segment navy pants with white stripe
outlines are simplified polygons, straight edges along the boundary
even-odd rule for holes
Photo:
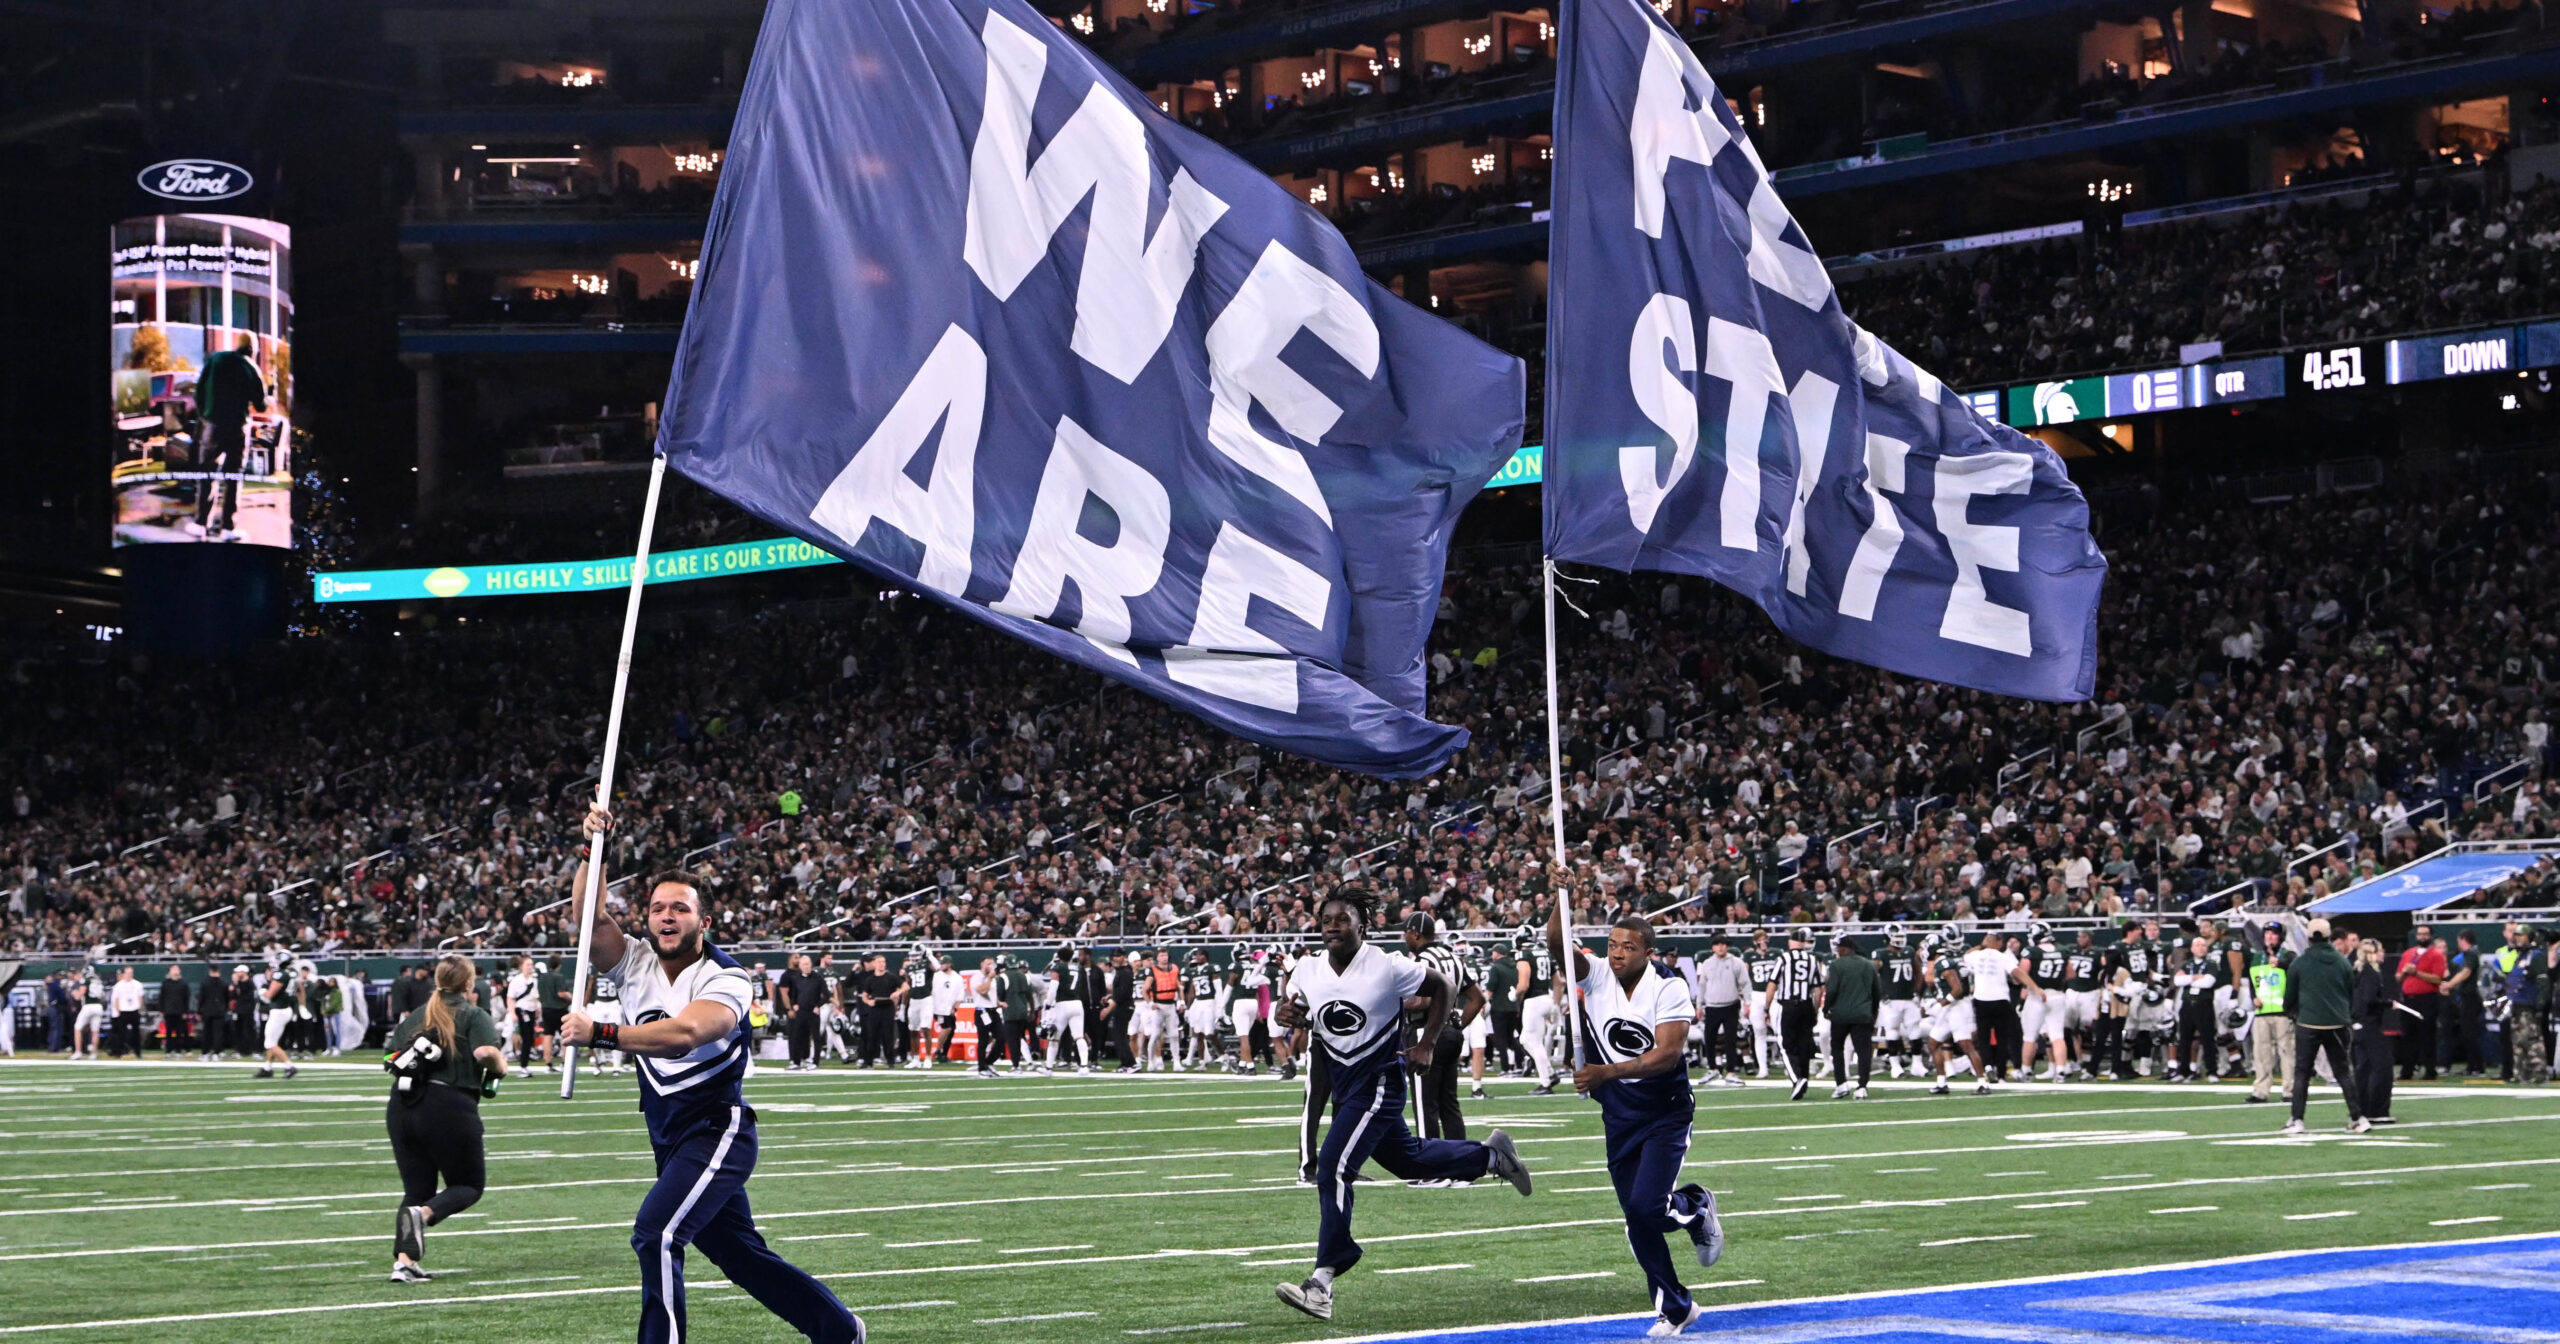
[[[1483,1142],[1416,1138],[1403,1119],[1405,1081],[1402,1063],[1390,1054],[1382,1063],[1355,1072],[1336,1072],[1332,1122],[1316,1159],[1320,1206],[1320,1234],[1314,1264],[1341,1274],[1356,1265],[1363,1253],[1351,1234],[1354,1175],[1372,1157],[1391,1175],[1404,1180],[1452,1179],[1473,1181],[1491,1172],[1492,1152]]]
[[[1674,1192],[1690,1141],[1692,1112],[1685,1107],[1679,1114],[1623,1127],[1612,1122],[1606,1130],[1607,1166],[1626,1221],[1628,1243],[1645,1278],[1657,1313],[1673,1320],[1685,1320],[1693,1301],[1679,1276],[1665,1242],[1666,1234],[1686,1231],[1697,1224],[1702,1201]]]
[[[632,1241],[643,1274],[639,1344],[674,1344],[687,1338],[682,1268],[687,1245],[695,1247],[735,1284],[805,1337],[820,1344],[850,1344],[858,1338],[855,1317],[827,1287],[774,1252],[755,1229],[745,1187],[756,1161],[757,1137],[751,1110],[733,1106],[709,1113],[709,1121],[672,1143],[654,1146],[659,1178],[640,1206]]]

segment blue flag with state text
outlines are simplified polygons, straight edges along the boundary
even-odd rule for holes
[[[1520,442],[1525,411],[1522,364],[1373,285],[1330,223],[1258,170],[1170,119],[1022,0],[777,0],[769,6],[732,136],[662,419],[660,445],[676,469],[784,529],[1047,651],[1145,690],[1246,737],[1338,767],[1403,778],[1438,770],[1468,735],[1425,718],[1423,660],[1456,516]]]
[[[2106,565],[2090,533],[2087,505],[2049,446],[1978,416],[1931,375],[1848,319],[1820,259],[1781,202],[1734,113],[1691,52],[1642,0],[1564,0],[1556,100],[1544,498],[1546,548],[1552,558],[1713,578],[1758,603],[1787,635],[1839,657],[1950,683],[2043,700],[2087,699],[2095,683],[2095,616]]]

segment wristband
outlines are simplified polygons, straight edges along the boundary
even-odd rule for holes
[[[620,1024],[612,1023],[592,1023],[594,1035],[593,1044],[600,1047],[613,1048],[616,1044]]]

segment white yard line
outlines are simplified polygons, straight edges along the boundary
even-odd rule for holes
[[[972,1324],[1007,1324],[1096,1317],[1099,1313],[1091,1311],[1068,1311],[1003,1317],[974,1319]]]
[[[2284,1215],[2286,1221],[2308,1221],[2357,1216],[2357,1210],[2334,1210],[2330,1211]]]
[[[1463,1262],[1382,1269],[1373,1271],[1380,1275],[1420,1274],[1470,1269],[1475,1268],[1472,1263]]]
[[[2218,1206],[2204,1205],[2202,1206],[2180,1206],[2155,1209],[2148,1211],[2154,1215],[2176,1215],[2194,1213],[2219,1211]]]
[[[1850,1209],[1928,1208],[1998,1200],[2150,1192],[2218,1186],[2235,1186],[2384,1174],[2400,1175],[2479,1171],[2560,1165],[2560,1156],[2481,1163],[2451,1163],[2354,1170],[2202,1177],[2137,1185],[2013,1192],[1727,1211],[1724,1217],[1785,1216]],[[766,1224],[796,1218],[865,1216],[930,1210],[1106,1200],[1214,1197],[1235,1194],[1295,1194],[1294,1190],[1273,1186],[1245,1186],[1060,1195],[1031,1195],[760,1213],[759,1221]],[[341,1238],[249,1240],[208,1246],[153,1245],[15,1254],[0,1252],[0,1263],[198,1250],[221,1250],[340,1244]],[[534,1227],[473,1229],[441,1233],[443,1239],[628,1228],[626,1221]],[[1605,1218],[1526,1226],[1621,1225],[1621,1218]],[[1251,1251],[1301,1249],[1313,1242],[1246,1248]],[[1512,1229],[1468,1230],[1448,1235],[1472,1235]],[[1372,1189],[1384,1191],[1402,1188],[1383,1182]]]
[[[2484,1215],[2430,1221],[2430,1226],[2443,1227],[2482,1224],[2503,1221],[2502,1215]]]
[[[1560,1274],[1517,1278],[1513,1279],[1514,1284],[1531,1284],[1612,1278],[1617,1277],[1616,1271],[1594,1271],[1588,1272]]]
[[[1932,1248],[1986,1242],[2001,1242],[2036,1238],[2039,1234],[2025,1233],[1959,1237],[1920,1242],[1920,1247]]]
[[[1199,1332],[1213,1330],[1245,1328],[1248,1323],[1237,1321],[1223,1321],[1197,1324],[1131,1329],[1124,1330],[1124,1334],[1135,1336],[1145,1336]]]

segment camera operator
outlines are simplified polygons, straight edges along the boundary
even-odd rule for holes
[[[434,995],[395,1026],[387,1038],[385,1065],[398,1077],[385,1114],[389,1136],[403,1186],[403,1202],[395,1217],[394,1282],[424,1282],[432,1277],[422,1266],[425,1229],[477,1203],[485,1187],[486,1157],[478,1102],[509,1069],[494,1019],[471,1000],[476,968],[466,957],[448,956],[436,963]]]

